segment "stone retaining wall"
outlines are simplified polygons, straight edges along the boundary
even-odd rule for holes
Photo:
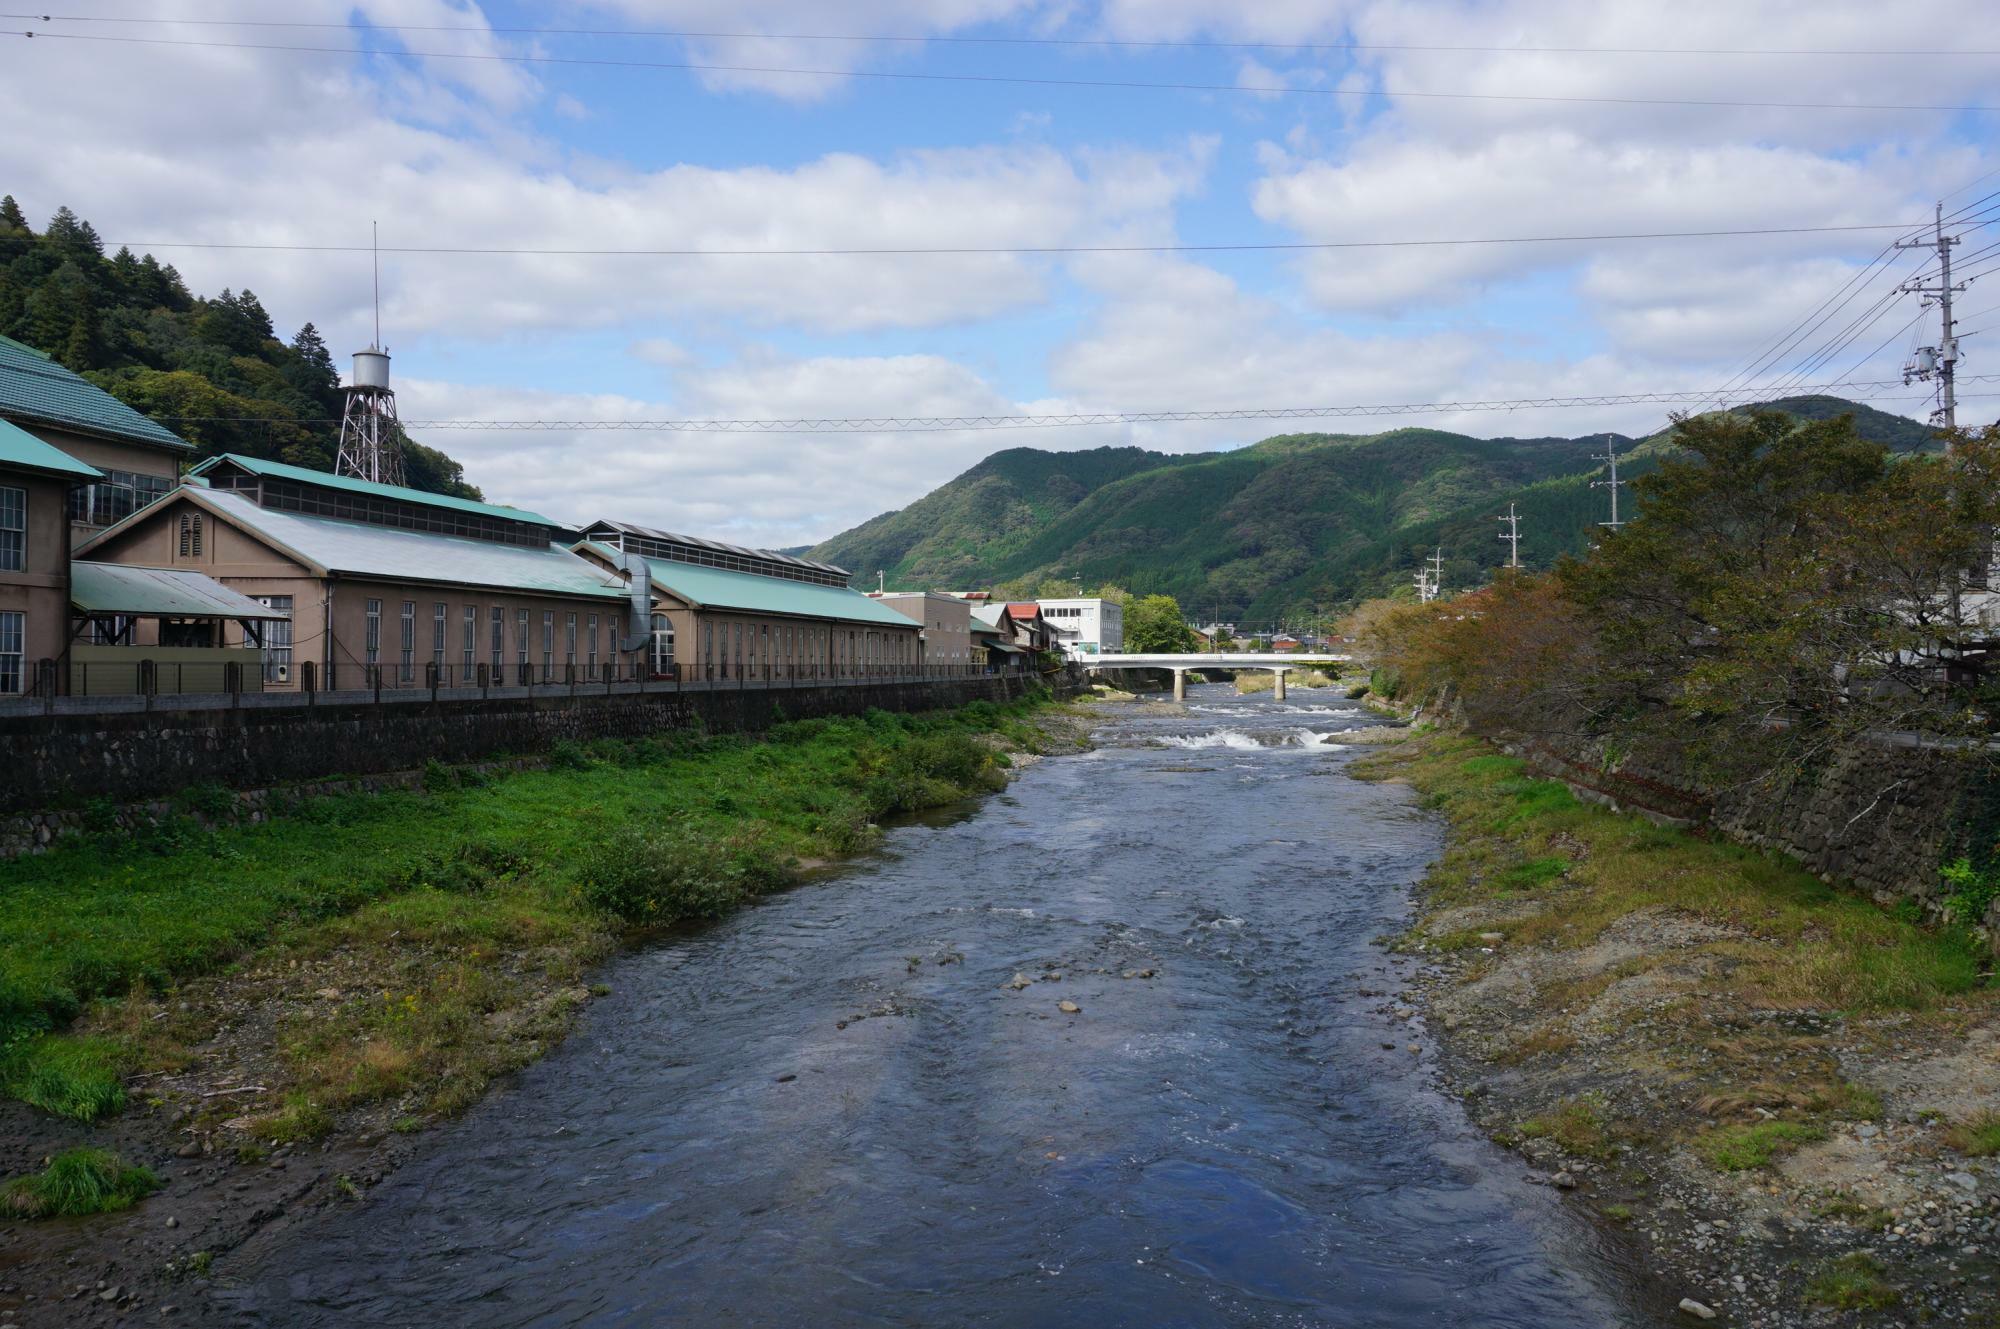
[[[1020,698],[1031,684],[1018,676],[760,690],[443,700],[433,704],[331,704],[310,708],[170,711],[0,718],[0,856],[36,851],[67,832],[135,826],[167,814],[177,792],[200,786],[230,790],[234,807],[211,809],[224,819],[259,816],[270,790],[348,792],[414,784],[426,763],[482,763],[498,757],[537,759],[557,742],[636,738],[699,729],[709,732],[757,732],[784,720],[857,715],[872,709],[916,711]],[[1054,680],[1060,694],[1078,691],[1080,681],[1061,674]]]
[[[1885,738],[1838,753],[1825,768],[1782,789],[1707,790],[1691,779],[1672,751],[1629,754],[1607,762],[1602,751],[1528,739],[1502,745],[1586,797],[1663,821],[1703,825],[1736,842],[1784,853],[1826,881],[1855,886],[1885,906],[1913,900],[1932,916],[1943,912],[1941,865],[1975,848],[1971,842],[1991,816],[1983,809],[1992,785],[1981,763],[1958,751]],[[2000,903],[1987,918],[1988,929],[2000,928]]]

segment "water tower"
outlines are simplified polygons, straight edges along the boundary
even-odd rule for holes
[[[405,484],[402,438],[390,376],[390,355],[380,344],[379,289],[379,263],[377,259],[375,282],[375,339],[367,349],[355,352],[346,397],[334,473],[398,487]]]

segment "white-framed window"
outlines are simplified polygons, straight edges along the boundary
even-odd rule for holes
[[[592,614],[584,619],[583,634],[584,653],[591,675],[597,674],[597,615]]]
[[[382,601],[378,599],[368,599],[365,603],[366,622],[365,635],[365,662],[370,665],[378,664],[381,642]]]
[[[294,627],[291,617],[280,620],[267,621],[262,624],[264,676],[266,682],[289,682],[293,659]],[[290,615],[293,609],[293,596],[268,595],[254,597],[267,608]]]
[[[0,485],[0,571],[24,571],[26,566],[26,530],[27,498],[26,489]]]
[[[577,661],[577,641],[578,629],[577,614],[573,611],[566,614],[566,655],[565,662],[567,666],[573,667]]]
[[[517,662],[524,677],[521,681],[525,682],[530,666],[530,632],[531,610],[519,609],[516,615],[517,643]]]
[[[400,623],[400,679],[406,684],[413,680],[414,657],[416,632],[416,601],[404,601],[401,606]]]
[[[670,617],[663,613],[655,613],[651,617],[653,672],[658,675],[664,675],[671,672],[674,662],[674,629]]]
[[[505,609],[500,606],[492,606],[490,613],[490,648],[491,666],[497,675],[504,667],[504,637]]]
[[[21,693],[24,685],[25,630],[25,613],[21,611],[0,611],[0,694]]]
[[[444,666],[447,648],[448,628],[448,604],[444,602],[434,602],[433,625],[433,663],[441,675]]]
[[[463,607],[462,620],[462,666],[465,677],[462,682],[471,682],[475,668],[477,621],[477,606],[467,604]]]
[[[545,610],[542,616],[542,671],[545,679],[552,677],[555,634],[555,611]]]

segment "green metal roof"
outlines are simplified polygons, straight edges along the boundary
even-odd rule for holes
[[[274,611],[198,572],[79,561],[71,563],[71,599],[75,607],[87,613],[174,617],[223,617],[239,619],[287,620],[291,614]]]
[[[651,558],[647,560],[651,579],[656,586],[703,607],[887,625],[915,631],[920,624],[856,590]]]
[[[102,479],[102,473],[95,468],[77,460],[6,420],[0,418],[0,466],[13,466],[59,474],[82,480]]]
[[[191,445],[151,419],[25,344],[0,335],[0,416],[49,424],[87,434],[182,451],[191,451]]]
[[[446,508],[506,519],[554,527],[559,523],[528,510],[464,499],[406,487],[387,485],[279,462],[230,453],[208,459],[191,469],[190,476],[201,476],[221,463],[229,463],[258,476],[282,479],[394,500]]]

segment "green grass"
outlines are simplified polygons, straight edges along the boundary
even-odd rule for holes
[[[78,1146],[55,1156],[43,1172],[9,1181],[0,1191],[0,1211],[31,1219],[85,1215],[126,1209],[158,1187],[160,1181],[148,1168],[126,1165],[106,1149]]]
[[[1517,1133],[1526,1138],[1551,1140],[1571,1154],[1598,1159],[1609,1157],[1613,1151],[1611,1133],[1602,1112],[1602,1102],[1589,1099],[1577,1099],[1563,1104],[1549,1113],[1521,1122]]]
[[[120,1109],[125,1101],[120,1072],[121,1050],[105,1038],[69,1039],[43,1037],[20,1040],[0,1063],[0,1088],[9,1096],[61,1117],[87,1122]]]
[[[1990,953],[1970,929],[1952,924],[1929,926],[1827,884],[1782,857],[1711,841],[1578,801],[1560,782],[1529,777],[1524,763],[1475,739],[1438,734],[1426,737],[1417,750],[1376,754],[1359,763],[1359,772],[1403,776],[1454,824],[1452,842],[1426,884],[1436,905],[1476,904],[1509,895],[1547,896],[1557,906],[1508,927],[1509,944],[1585,947],[1617,921],[1645,908],[1682,911],[1740,934],[1742,942],[1712,944],[1727,955],[1730,989],[1755,1007],[1818,1007],[1851,1012],[1934,1010],[1986,990]]]
[[[1767,1166],[1777,1157],[1801,1146],[1825,1138],[1825,1132],[1818,1127],[1789,1121],[1768,1121],[1751,1125],[1723,1128],[1708,1133],[1698,1138],[1696,1148],[1703,1158],[1718,1170],[1728,1172],[1747,1171]]]
[[[1946,1131],[1946,1141],[1951,1147],[1968,1156],[1985,1157],[2000,1155],[2000,1112],[1986,1111],[1953,1126]]]
[[[506,994],[494,957],[547,951],[558,967],[592,954],[606,928],[714,915],[783,880],[789,861],[848,853],[868,845],[880,818],[962,799],[1002,783],[992,738],[1034,747],[1033,703],[976,703],[953,711],[796,722],[775,727],[766,738],[689,736],[565,747],[558,767],[483,781],[426,779],[426,789],[305,801],[260,824],[207,829],[181,818],[139,836],[105,835],[66,841],[52,853],[0,863],[0,1088],[50,1111],[86,1120],[118,1106],[122,1048],[112,1041],[64,1039],[59,1032],[93,1001],[138,991],[171,993],[178,982],[225,967],[259,946],[284,945],[307,957],[349,947],[420,946],[443,958],[405,1020],[405,1050],[421,1065],[429,1048],[470,1040]],[[329,1107],[370,1077],[386,1093],[402,1082],[406,1067],[384,1064],[350,1078]]]
[[[1862,1252],[1856,1252],[1839,1258],[1823,1268],[1809,1280],[1806,1290],[1807,1299],[1812,1304],[1841,1310],[1883,1310],[1895,1306],[1900,1300],[1900,1293],[1884,1279],[1884,1268],[1874,1257]]]

